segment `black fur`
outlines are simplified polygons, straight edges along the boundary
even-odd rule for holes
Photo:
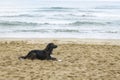
[[[22,56],[18,58],[21,59],[21,58],[24,59],[29,59],[34,60],[34,59],[47,60],[58,60],[55,58],[51,57],[52,52],[54,48],[57,48],[57,45],[54,45],[54,43],[49,43],[44,50],[33,50],[29,52],[26,56]]]

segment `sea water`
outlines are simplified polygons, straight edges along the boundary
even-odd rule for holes
[[[76,0],[29,0],[15,0],[7,1],[9,0],[4,0],[4,1],[0,3],[0,38],[47,38],[82,38],[109,39],[120,39],[120,1],[94,1],[96,0],[92,1],[86,0],[88,1]]]

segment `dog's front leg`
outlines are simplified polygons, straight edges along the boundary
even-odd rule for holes
[[[49,52],[46,52],[46,58],[47,60],[51,60],[51,57]]]
[[[47,55],[47,60],[51,60],[51,56],[49,55]]]
[[[53,60],[57,61],[57,58],[51,57],[51,60]]]

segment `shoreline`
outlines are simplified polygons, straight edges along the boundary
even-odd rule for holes
[[[41,43],[41,44],[53,42],[53,43],[57,43],[56,42],[60,44],[68,43],[71,44],[89,44],[96,45],[94,44],[103,45],[120,45],[120,39],[94,39],[84,38],[86,39],[80,38],[0,38],[0,42],[6,42],[17,41],[21,41],[34,44],[35,43]]]

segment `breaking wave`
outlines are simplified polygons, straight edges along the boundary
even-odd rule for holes
[[[15,21],[0,21],[0,26],[34,26],[47,25],[64,25],[75,26],[88,25],[101,25],[99,26],[106,25],[115,25],[113,24],[118,25],[120,25],[119,23],[113,22],[99,22],[95,21],[97,22],[91,21],[82,21],[68,22],[57,23],[55,22],[38,22],[40,23],[34,22],[29,22]]]

